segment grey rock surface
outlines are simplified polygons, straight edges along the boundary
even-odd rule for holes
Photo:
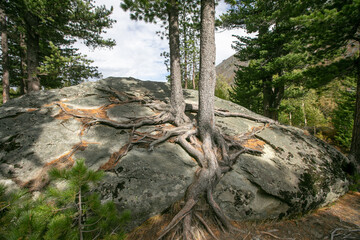
[[[138,129],[118,129],[105,125],[89,123],[88,116],[125,123],[137,117],[147,118],[160,113],[144,103],[155,102],[168,103],[170,94],[168,83],[142,81],[131,78],[109,78],[95,82],[88,82],[72,87],[29,94],[10,101],[0,108],[0,183],[13,187],[24,186],[34,190],[39,190],[39,180],[49,167],[69,167],[77,158],[85,158],[87,165],[94,169],[102,169],[106,171],[106,177],[98,188],[104,200],[114,200],[120,210],[128,209],[132,212],[133,220],[131,227],[137,226],[150,217],[162,212],[175,202],[182,199],[187,188],[192,181],[198,168],[196,162],[178,145],[170,141],[160,144],[152,151],[148,152],[148,144],[161,132],[157,126],[145,126]],[[278,125],[267,125],[239,117],[216,117],[216,123],[223,133],[235,139],[256,131],[253,137],[243,142],[244,146],[258,150],[262,154],[245,154],[240,156],[232,170],[223,176],[215,191],[215,199],[229,217],[235,220],[279,218],[305,212],[332,202],[347,191],[347,182],[344,170],[348,162],[347,158],[330,146],[299,129]],[[238,105],[216,98],[216,108],[232,112],[244,113],[254,116],[258,115]],[[184,93],[187,103],[197,104],[197,91],[185,90]],[[84,116],[80,118],[65,114],[59,106],[71,113]],[[140,142],[128,149],[130,138]],[[189,113],[190,117],[195,118],[194,113]],[[171,128],[169,124],[161,127]]]

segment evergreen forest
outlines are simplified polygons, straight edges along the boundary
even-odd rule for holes
[[[234,102],[268,118],[258,118],[259,122],[271,124],[279,123],[302,128],[311,134],[329,143],[345,154],[355,166],[360,163],[360,0],[225,0],[227,11],[215,19],[215,7],[218,1],[210,0],[122,0],[115,7],[130,13],[131,20],[159,24],[162,30],[153,34],[169,42],[169,50],[161,53],[170,74],[168,78],[171,90],[169,105],[162,114],[147,120],[120,125],[95,118],[95,123],[108,125],[115,128],[134,129],[144,125],[172,124],[174,128],[170,133],[150,144],[150,148],[174,136],[178,137],[177,143],[191,155],[200,167],[195,179],[189,187],[183,205],[167,226],[163,228],[158,239],[164,239],[179,228],[183,239],[193,239],[191,229],[195,219],[203,224],[211,236],[214,235],[206,222],[195,213],[195,207],[205,200],[221,226],[230,231],[233,227],[213,198],[213,192],[222,175],[229,172],[237,157],[250,150],[244,149],[232,155],[226,138],[215,126],[214,96]],[[117,22],[111,16],[113,9],[97,5],[95,0],[2,0],[0,4],[1,48],[1,104],[5,104],[13,98],[39,91],[76,85],[91,79],[100,79],[102,75],[92,62],[74,46],[78,41],[90,48],[110,48],[116,45],[114,39],[104,37],[106,32]],[[103,202],[95,190],[104,172],[88,170],[83,160],[78,160],[71,169],[53,169],[49,172],[52,182],[44,193],[35,198],[26,191],[10,192],[0,185],[0,239],[125,239],[123,226],[130,218],[128,212],[118,213],[113,202]],[[244,29],[248,35],[237,37],[233,45],[237,62],[234,80],[215,74],[215,29]],[[185,113],[186,106],[182,89],[194,89],[199,91],[199,100],[196,121],[192,121]],[[354,167],[353,173],[360,169]]]

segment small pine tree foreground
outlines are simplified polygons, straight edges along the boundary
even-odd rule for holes
[[[72,169],[65,170],[52,169],[49,173],[53,180],[58,180],[63,181],[59,183],[65,187],[51,187],[43,194],[42,194],[34,200],[29,193],[15,194],[7,194],[3,187],[0,188],[0,221],[1,225],[0,230],[0,240],[5,239],[43,239],[47,240],[64,239],[124,239],[125,235],[122,231],[122,226],[129,218],[129,211],[119,214],[113,202],[101,203],[99,194],[92,192],[92,187],[102,179],[104,173],[88,169],[85,164],[84,160],[78,160]]]

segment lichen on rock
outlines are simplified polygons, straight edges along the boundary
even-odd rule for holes
[[[60,166],[69,167],[74,159],[85,158],[88,166],[93,169],[105,170],[106,176],[98,190],[105,200],[114,200],[119,209],[131,209],[134,220],[130,227],[137,226],[149,218],[162,212],[175,202],[181,200],[192,181],[198,168],[196,161],[171,138],[167,141],[155,146],[153,151],[148,152],[149,144],[162,136],[164,129],[171,129],[173,125],[160,123],[155,126],[143,126],[139,128],[120,129],[107,124],[98,124],[95,120],[101,118],[104,122],[120,122],[125,124],[138,118],[145,119],[160,114],[152,103],[168,104],[170,91],[167,83],[141,81],[131,78],[109,78],[95,82],[90,82],[58,90],[43,91],[26,95],[8,102],[0,108],[0,182],[12,186],[17,185],[31,187],[28,183],[42,178],[49,166]],[[228,138],[238,141],[244,146],[254,152],[240,155],[230,171],[223,176],[214,192],[215,200],[229,217],[234,220],[253,219],[274,219],[306,212],[334,201],[346,192],[348,184],[344,170],[349,162],[341,153],[315,137],[305,134],[301,129],[275,124],[267,124],[239,117],[216,116],[216,125]],[[260,117],[241,106],[216,98],[215,107],[224,111],[247,114],[256,117]],[[185,101],[190,104],[197,103],[197,90],[184,90]],[[58,159],[63,161],[64,165],[55,165]],[[189,118],[194,118],[194,113],[188,112]]]

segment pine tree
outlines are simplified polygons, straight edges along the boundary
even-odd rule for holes
[[[100,35],[105,29],[111,27],[114,22],[109,16],[113,9],[108,10],[103,6],[95,7],[92,0],[69,0],[63,1],[35,0],[16,0],[12,1],[4,1],[0,3],[1,8],[3,8],[10,19],[16,27],[16,31],[20,34],[14,34],[13,41],[23,33],[26,47],[26,56],[22,54],[22,58],[26,57],[26,76],[25,92],[35,91],[40,89],[40,81],[38,69],[44,57],[50,55],[51,49],[49,42],[51,42],[60,49],[72,47],[73,43],[80,39],[88,46],[94,47],[103,46],[112,46],[116,43],[110,39],[105,39]],[[65,53],[65,51],[61,54],[72,54],[75,52],[71,51]],[[18,42],[22,42],[20,38]]]
[[[297,38],[301,41],[301,45],[305,51],[309,54],[311,62],[316,63],[316,69],[323,67],[333,70],[333,77],[345,76],[355,77],[357,82],[356,99],[354,119],[354,126],[352,132],[352,138],[349,158],[355,160],[360,167],[360,37],[359,33],[360,19],[360,2],[352,0],[338,0],[332,1],[321,0],[317,1],[309,1],[301,4],[306,4],[308,11],[292,20],[298,26],[297,31]],[[345,66],[338,71],[336,71],[337,64]],[[327,77],[328,81],[334,79]],[[340,58],[339,53],[343,53]]]
[[[3,233],[4,239],[42,239],[48,240],[59,239],[123,239],[122,226],[129,218],[129,213],[125,212],[120,215],[117,211],[113,202],[102,203],[99,195],[92,190],[95,184],[101,180],[103,176],[103,172],[96,172],[88,169],[83,160],[78,160],[70,170],[62,170],[52,169],[49,173],[53,180],[63,180],[59,183],[61,187],[53,187],[49,188],[46,194],[42,194],[35,199],[28,193],[16,194],[10,200],[8,194],[6,195],[4,190],[0,188],[0,202],[2,207],[0,213],[1,221],[5,223],[0,229],[0,233]]]
[[[332,121],[336,130],[335,140],[345,151],[349,151],[351,146],[352,134],[352,130],[354,126],[354,115],[355,101],[356,97],[355,92],[356,85],[355,84],[354,78],[348,78],[342,81],[342,88],[338,89],[339,90],[336,95],[337,97],[336,99],[337,107],[334,111]]]
[[[289,48],[288,45],[291,41],[295,26],[290,20],[292,16],[295,16],[302,8],[293,8],[292,4],[286,1],[274,1],[250,0],[248,1],[232,1],[232,7],[227,14],[222,16],[223,26],[233,28],[238,27],[246,29],[248,33],[258,33],[256,37],[237,36],[238,40],[235,46],[237,53],[237,58],[241,61],[251,61],[249,67],[239,66],[235,81],[235,85],[231,94],[231,99],[240,104],[247,106],[251,106],[253,110],[275,120],[278,119],[279,108],[285,93],[285,89],[300,80],[300,76],[296,70],[302,66],[302,53],[294,51],[294,48]],[[262,109],[259,109],[259,100],[262,105]],[[253,104],[248,100],[254,100]]]
[[[181,77],[180,53],[179,11],[180,1],[174,0],[169,1],[151,0],[146,1],[136,0],[125,0],[121,5],[122,9],[131,12],[130,19],[137,20],[143,20],[146,22],[155,22],[160,21],[168,25],[168,30],[170,53],[170,72],[171,94],[170,101],[171,109],[170,111],[173,116],[175,124],[179,126],[186,122],[189,122],[189,118],[185,114],[185,103],[182,90]]]
[[[0,8],[0,18],[1,36],[1,40],[2,60],[2,80],[3,94],[2,92],[3,98],[3,103],[4,103],[10,100],[10,92],[9,73],[8,54],[8,50],[7,29],[7,17],[3,9]]]

